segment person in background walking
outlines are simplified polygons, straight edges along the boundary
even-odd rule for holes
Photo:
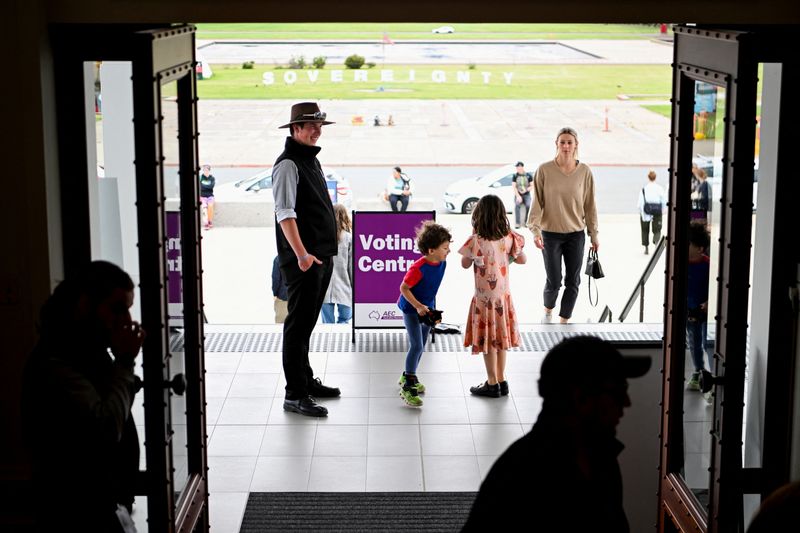
[[[518,229],[526,224],[531,204],[531,192],[533,189],[533,177],[531,173],[525,171],[524,162],[518,161],[516,164],[516,170],[513,189],[515,198],[515,228]]]
[[[284,323],[288,313],[288,289],[280,271],[279,255],[273,259],[272,276],[272,291],[274,299],[275,324]]]
[[[567,323],[571,317],[578,296],[585,241],[585,230],[591,240],[591,248],[597,251],[599,247],[597,214],[593,174],[588,166],[578,160],[578,136],[574,129],[565,127],[558,132],[555,143],[557,150],[555,158],[538,166],[534,179],[534,196],[528,226],[534,236],[534,245],[542,250],[547,279],[544,290],[544,310],[543,323],[550,323],[562,282],[562,260],[565,268],[564,289],[559,315],[561,323]]]
[[[481,197],[472,214],[473,233],[459,251],[462,256],[461,263],[464,268],[473,267],[475,290],[468,313],[464,346],[470,346],[473,354],[483,353],[488,380],[470,388],[471,394],[479,396],[497,397],[508,395],[509,387],[504,373],[508,348],[519,346],[520,340],[516,313],[511,296],[509,280],[509,267],[511,263],[525,264],[526,257],[523,251],[524,237],[510,229],[505,207],[501,199],[493,194]]]
[[[347,208],[340,204],[333,205],[337,228],[338,253],[333,258],[333,272],[329,286],[322,305],[322,315],[323,323],[349,323],[352,316],[352,224]],[[334,316],[334,311],[338,306],[338,320]]]
[[[215,178],[211,173],[211,166],[206,164],[202,166],[202,171],[200,177],[200,191],[201,203],[206,211],[205,228],[209,229],[213,227],[213,223],[215,202],[214,194]]]
[[[655,246],[660,240],[661,236],[663,211],[666,204],[666,193],[663,187],[655,182],[657,176],[655,171],[650,170],[647,177],[649,181],[641,190],[638,196],[638,207],[640,215],[641,231],[641,241],[644,248],[644,255],[649,253],[649,243],[650,229],[652,224],[652,242]]]
[[[386,192],[391,208],[393,212],[406,212],[412,192],[411,179],[403,172],[399,166],[393,168],[391,179],[387,180]]]

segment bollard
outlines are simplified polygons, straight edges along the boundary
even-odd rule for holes
[[[602,131],[604,132],[608,132],[610,131],[609,127],[608,112],[608,107],[605,107],[604,116],[604,127]]]

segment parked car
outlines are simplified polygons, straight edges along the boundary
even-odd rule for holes
[[[228,201],[236,199],[248,199],[273,201],[272,188],[272,167],[249,177],[233,183],[218,185],[215,189],[215,196],[218,201]],[[349,182],[337,172],[323,166],[322,170],[329,185],[329,191],[335,203],[340,203],[350,208],[352,200],[352,196]]]
[[[468,214],[472,212],[479,199],[487,194],[493,194],[501,198],[508,213],[512,213],[515,206],[514,195],[512,186],[516,169],[514,164],[509,164],[476,178],[458,180],[449,186],[443,195],[444,205],[449,212]]]
[[[711,188],[712,200],[716,208],[721,198],[722,186],[722,177],[723,173],[721,157],[710,157],[698,154],[691,161],[700,168],[705,171],[707,175],[707,180]],[[756,157],[753,178],[753,211],[756,211],[757,202],[759,167],[759,161]]]
[[[432,33],[437,34],[451,34],[455,32],[455,29],[451,26],[440,26],[442,27],[433,28]]]

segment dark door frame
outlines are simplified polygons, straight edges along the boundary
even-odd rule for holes
[[[69,276],[91,260],[91,248],[88,183],[86,179],[64,179],[94,174],[94,163],[87,160],[87,137],[84,100],[83,63],[87,61],[130,61],[133,74],[135,161],[142,323],[148,334],[143,347],[146,470],[138,479],[137,494],[148,496],[148,522],[151,531],[191,531],[208,529],[208,506],[205,402],[199,207],[196,94],[194,26],[189,25],[55,25],[51,28],[57,96],[59,171],[61,178],[62,232],[65,273]],[[168,325],[164,175],[161,130],[163,118],[161,106],[161,85],[177,80],[179,163],[181,214],[182,289],[184,308],[183,333],[186,382],[188,480],[176,503],[172,448],[174,431],[170,403],[173,392],[170,386],[170,329]]]
[[[665,305],[665,337],[658,531],[691,530],[718,532],[743,531],[744,525],[742,494],[761,494],[762,498],[788,480],[791,451],[791,398],[795,343],[793,337],[794,315],[785,294],[797,281],[797,250],[791,250],[788,263],[785,250],[776,245],[772,268],[766,407],[762,469],[742,468],[742,426],[748,322],[752,211],[753,154],[759,62],[788,62],[791,48],[790,30],[753,28],[742,31],[680,26],[675,28],[675,59],[673,67],[673,103],[670,166],[670,198]],[[724,87],[727,91],[721,205],[713,208],[721,210],[718,275],[715,357],[716,365],[714,415],[708,510],[704,509],[679,474],[683,464],[683,395],[684,381],[687,259],[690,178],[693,143],[692,123],[695,79]],[[778,158],[775,242],[793,242],[792,230],[780,223],[794,208],[790,199],[797,198],[798,186],[791,176],[789,157]],[[798,79],[797,63],[783,71],[779,153],[790,154],[797,141],[797,132],[790,131],[791,117],[798,117],[798,104],[791,101],[789,83]]]

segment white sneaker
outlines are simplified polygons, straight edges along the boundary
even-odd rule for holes
[[[542,324],[548,324],[552,323],[553,320],[552,313],[544,313],[542,318],[541,321]]]

